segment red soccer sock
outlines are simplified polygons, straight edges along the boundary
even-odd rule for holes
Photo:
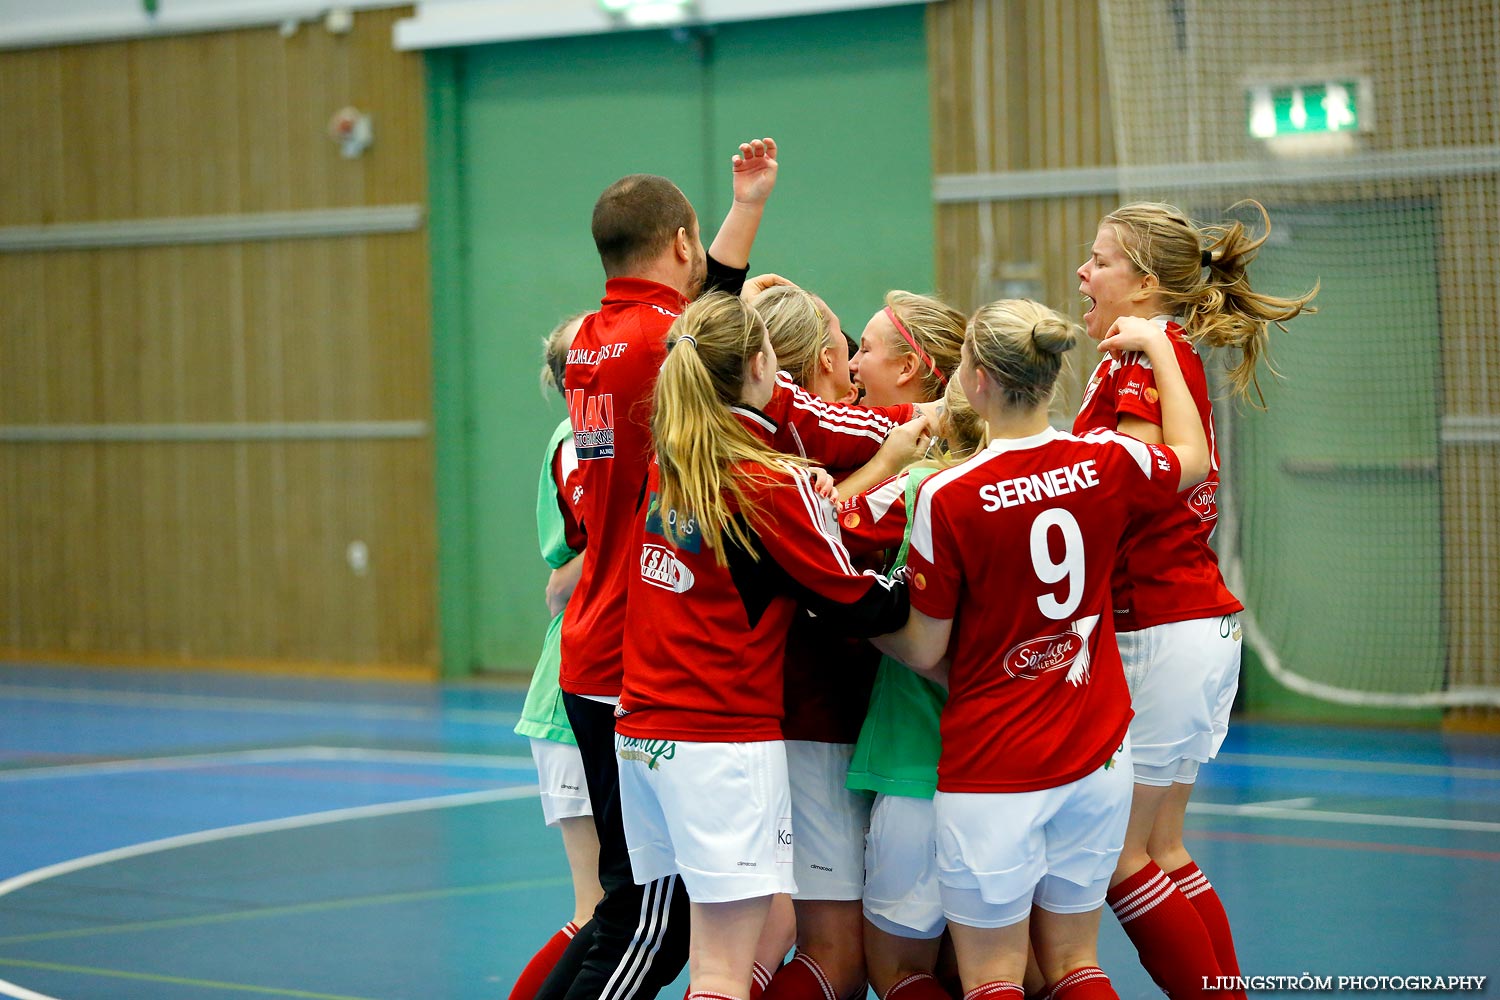
[[[550,938],[526,965],[509,995],[509,1000],[532,1000],[578,930],[578,926],[571,921]]]
[[[900,980],[889,989],[882,1000],[952,1000],[932,973],[926,972],[916,972]]]
[[[998,980],[983,984],[965,993],[963,1000],[1024,1000],[1024,988],[1018,983],[1002,980]]]
[[[752,964],[752,979],[750,989],[750,1000],[760,1000],[773,978],[773,972],[757,961]]]
[[[1197,911],[1209,934],[1221,972],[1224,976],[1240,976],[1240,970],[1229,922],[1221,901],[1213,887],[1195,863],[1191,862],[1168,874]]]
[[[1137,949],[1143,967],[1162,990],[1173,1000],[1204,996],[1204,984],[1216,984],[1220,971],[1210,936],[1196,910],[1174,883],[1153,861],[1108,891],[1106,898],[1125,932]]]
[[[776,971],[762,994],[761,1000],[840,1000],[832,984],[819,964],[810,956],[799,952],[789,961]]]
[[[1049,992],[1050,1000],[1118,1000],[1118,996],[1105,973],[1099,967],[1087,966],[1073,970],[1061,979]]]

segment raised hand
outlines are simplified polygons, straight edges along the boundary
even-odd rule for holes
[[[778,169],[776,141],[768,137],[740,143],[739,152],[732,159],[733,199],[736,204],[762,206],[766,202],[775,186]]]

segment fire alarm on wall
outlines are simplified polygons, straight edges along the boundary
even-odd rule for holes
[[[373,141],[373,129],[371,117],[352,106],[347,106],[334,113],[330,120],[328,128],[329,137],[340,145],[342,154],[346,158],[358,158]]]

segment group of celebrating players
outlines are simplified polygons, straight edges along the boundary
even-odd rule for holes
[[[511,1000],[647,1000],[690,965],[690,999],[847,1000],[872,987],[881,1000],[1115,997],[1096,955],[1099,919],[1107,901],[1161,989],[1180,1000],[1239,970],[1224,906],[1181,842],[1184,814],[1198,769],[1222,744],[1239,674],[1241,605],[1224,586],[1211,547],[1219,469],[1201,345],[1232,350],[1231,385],[1249,396],[1270,326],[1299,315],[1317,291],[1286,299],[1252,291],[1245,270],[1264,241],[1240,224],[1197,225],[1169,205],[1134,203],[1106,216],[1079,272],[1085,331],[1104,353],[1069,432],[1052,427],[1048,408],[1077,324],[1030,299],[990,302],[968,317],[933,297],[893,290],[865,326],[856,350],[822,298],[775,275],[748,278],[749,253],[779,170],[774,140],[747,141],[732,159],[733,205],[707,252],[689,201],[664,177],[628,175],[599,196],[591,226],[607,279],[600,309],[562,324],[548,340],[544,379],[562,391],[570,414],[551,439],[542,473],[537,514],[554,618],[517,731],[532,738],[547,822],[561,827],[575,882],[575,917],[539,951],[515,985]]]

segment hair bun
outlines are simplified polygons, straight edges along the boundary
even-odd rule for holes
[[[1032,339],[1037,349],[1042,352],[1055,355],[1065,354],[1075,346],[1077,339],[1076,327],[1055,314],[1044,317],[1035,323],[1032,329]]]

